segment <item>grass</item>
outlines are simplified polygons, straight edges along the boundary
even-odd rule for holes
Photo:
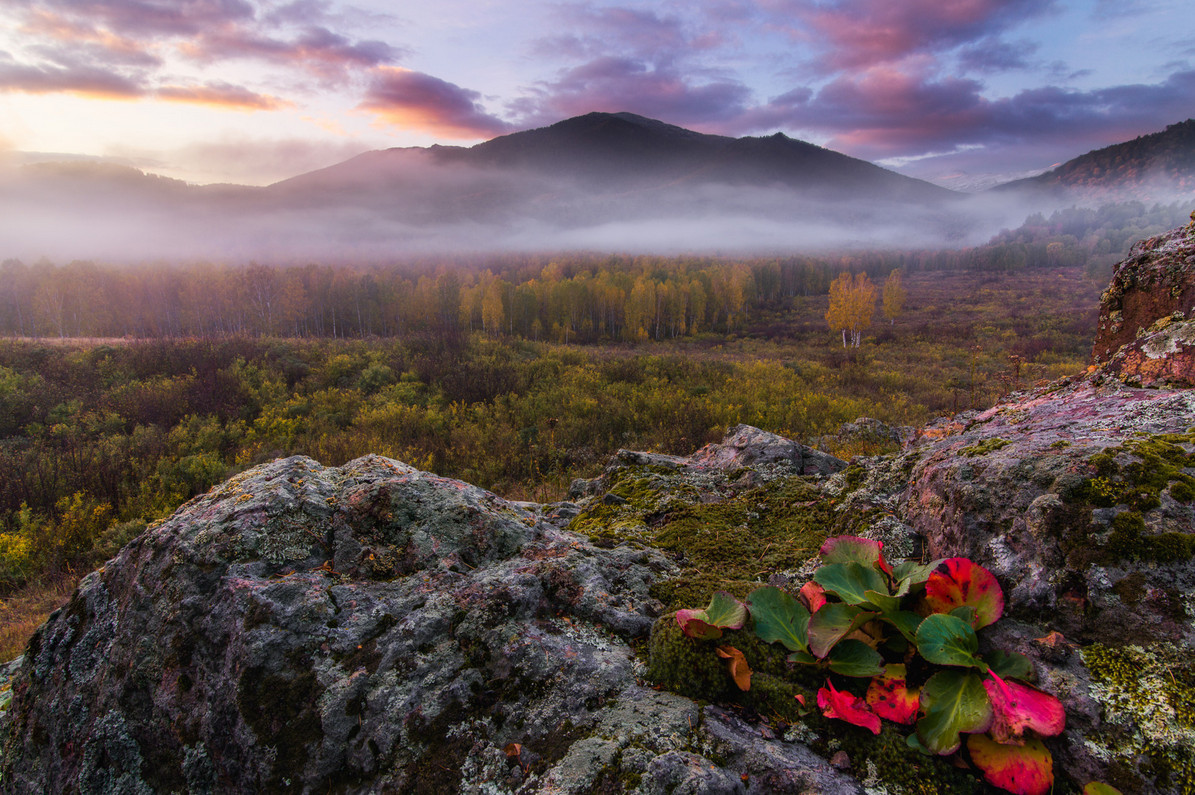
[[[8,661],[22,654],[31,634],[48,618],[50,614],[68,601],[78,582],[78,577],[66,573],[47,580],[33,581],[8,597],[0,600],[0,661]]]

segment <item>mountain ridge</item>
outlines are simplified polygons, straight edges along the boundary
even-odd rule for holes
[[[1025,190],[1090,199],[1099,199],[1117,196],[1150,200],[1160,191],[1170,191],[1179,195],[1195,193],[1195,117],[1168,126],[1163,130],[1091,151],[1073,158],[1039,175],[1009,182],[993,187],[993,191]]]

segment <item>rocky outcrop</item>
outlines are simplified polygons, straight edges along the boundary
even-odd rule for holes
[[[1136,243],[1129,257],[1116,267],[1111,284],[1102,296],[1099,326],[1091,357],[1096,365],[1112,364],[1108,372],[1139,387],[1156,383],[1177,386],[1195,386],[1195,333],[1191,324],[1195,319],[1195,224],[1194,220],[1191,225]]]
[[[604,780],[614,792],[631,776],[648,792],[742,789],[742,778],[784,775],[793,758],[803,759],[792,785],[855,794],[856,783],[810,753],[778,743],[760,745],[757,733],[733,716],[642,685],[630,641],[645,637],[662,606],[648,590],[675,565],[658,551],[624,546],[602,549],[551,524],[536,507],[513,504],[468,484],[431,475],[381,457],[369,457],[328,469],[307,458],[289,458],[247,471],[181,509],[83,581],[74,597],[37,632],[16,672],[4,733],[3,786],[6,792],[587,792]],[[701,750],[717,747],[727,762],[715,768]]]
[[[1128,793],[1195,792],[1195,391],[1186,388],[1192,270],[1187,239],[1172,233],[1133,253],[1106,294],[1093,371],[924,428],[897,453],[845,461],[748,425],[687,457],[620,450],[600,478],[574,482],[567,504],[509,503],[484,490],[372,455],[337,468],[294,457],[251,469],[188,504],[83,580],[75,596],[36,633],[24,658],[10,670],[12,699],[1,725],[0,787],[6,792],[107,792],[828,793],[983,792],[975,776],[911,751],[894,733],[877,738],[808,709],[814,692],[778,658],[758,667],[750,693],[739,693],[712,655],[672,694],[648,679],[685,650],[669,610],[700,606],[717,587],[744,593],[764,581],[798,588],[824,537],[848,532],[881,539],[890,558],[970,557],[995,573],[1007,597],[1006,618],[992,628],[996,646],[1028,655],[1040,682],[1067,706],[1067,731],[1051,741],[1059,792],[1102,780]],[[850,441],[863,432],[893,445],[893,431],[862,418],[835,438]],[[737,648],[766,656],[742,629]],[[1142,294],[1158,288],[1187,308]]]

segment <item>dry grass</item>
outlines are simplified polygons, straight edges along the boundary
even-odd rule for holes
[[[63,574],[46,580],[32,583],[8,597],[0,600],[0,661],[8,661],[22,654],[29,639],[33,633],[48,617],[54,610],[66,603],[78,583],[78,577]]]

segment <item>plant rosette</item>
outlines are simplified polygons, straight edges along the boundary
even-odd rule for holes
[[[992,785],[1019,795],[1045,795],[1053,786],[1053,758],[1041,738],[1061,734],[1066,716],[1059,699],[1030,685],[1034,667],[1025,655],[998,651],[980,655],[978,631],[995,623],[1004,612],[1004,593],[990,571],[966,558],[948,558],[924,564],[908,561],[892,566],[884,559],[882,542],[843,535],[827,540],[820,549],[822,563],[796,597],[775,586],[758,587],[743,604],[726,592],[717,592],[704,610],[678,610],[676,618],[683,632],[694,639],[716,640],[724,629],[741,629],[750,620],[757,638],[787,648],[789,663],[824,668],[827,682],[817,693],[817,704],[823,715],[880,733],[882,721],[913,728],[905,742],[926,755],[962,755]],[[741,654],[730,657],[724,648],[719,650],[739,687],[749,686],[750,671]],[[835,676],[869,680],[862,697],[834,684]]]

